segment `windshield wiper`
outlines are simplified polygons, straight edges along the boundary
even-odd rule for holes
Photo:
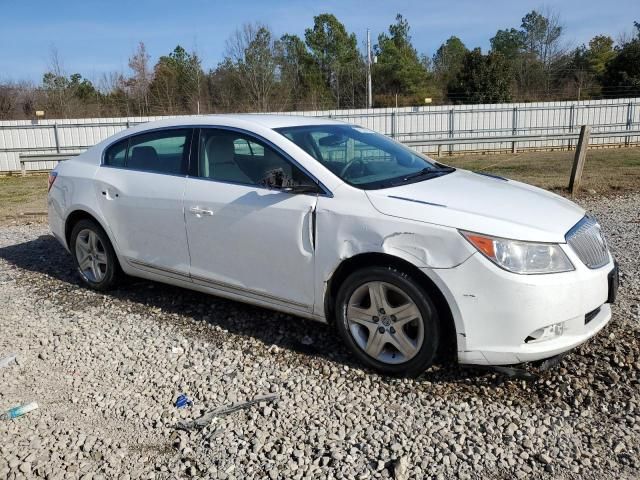
[[[430,167],[426,167],[419,171],[402,177],[392,183],[396,185],[400,183],[404,183],[410,180],[418,178],[432,178],[453,172],[455,169],[452,167],[440,167],[436,168]]]

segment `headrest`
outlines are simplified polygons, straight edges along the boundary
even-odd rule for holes
[[[156,150],[150,146],[139,146],[133,148],[131,155],[128,161],[128,166],[132,168],[148,169],[157,168],[158,160],[158,156]]]
[[[235,149],[232,137],[226,136],[217,136],[211,137],[207,142],[206,147],[207,158],[210,163],[222,163],[233,162],[235,153]]]

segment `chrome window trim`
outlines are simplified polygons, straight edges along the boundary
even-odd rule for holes
[[[136,171],[161,175],[177,176],[202,180],[246,186],[274,191],[278,190],[252,184],[224,181],[189,175],[191,167],[191,160],[192,145],[189,146],[189,156],[186,174],[170,174],[161,172],[136,169],[106,165],[105,160],[106,151],[115,144],[126,139],[128,140],[136,136],[166,130],[194,129],[190,140],[194,142],[197,133],[199,141],[200,130],[205,129],[213,129],[224,130],[241,133],[267,145],[286,160],[293,164],[314,181],[320,188],[323,192],[312,195],[324,196],[330,198],[334,197],[333,193],[314,175],[290,155],[281,148],[270,141],[252,132],[242,128],[223,125],[201,124],[187,124],[189,125],[170,126],[154,128],[149,129],[123,136],[106,145],[103,149],[100,155],[101,158],[100,167],[104,167],[130,171]],[[199,142],[196,150],[199,154]]]

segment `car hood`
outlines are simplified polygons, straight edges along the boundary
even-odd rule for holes
[[[375,209],[386,215],[441,225],[501,237],[522,240],[546,242],[564,242],[565,233],[584,216],[585,211],[574,203],[558,195],[523,183],[461,170],[457,170],[449,174],[423,181],[385,189],[365,191]]]

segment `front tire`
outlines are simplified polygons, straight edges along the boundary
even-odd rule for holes
[[[351,274],[341,285],[336,300],[336,326],[340,335],[345,343],[362,363],[384,374],[406,376],[417,376],[432,364],[439,345],[440,323],[437,309],[428,294],[412,277],[393,267],[368,267]]]
[[[103,291],[113,288],[118,282],[120,276],[120,267],[114,250],[108,237],[102,228],[94,221],[86,219],[80,221],[73,227],[70,238],[70,248],[75,265],[84,283],[94,290]]]

